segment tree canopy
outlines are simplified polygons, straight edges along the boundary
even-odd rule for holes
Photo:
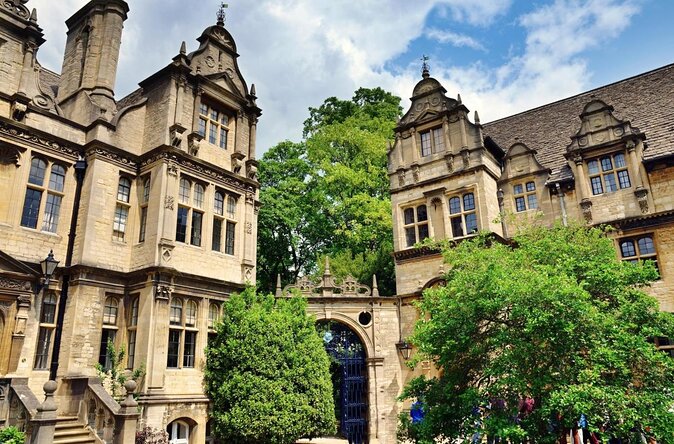
[[[318,108],[310,108],[304,129],[305,139],[298,143],[287,141],[278,144],[265,153],[260,163],[261,207],[259,217],[258,280],[260,288],[271,292],[280,273],[285,283],[293,282],[299,274],[310,274],[316,271],[321,256],[328,255],[345,266],[336,268],[352,275],[365,283],[376,273],[384,294],[395,294],[395,282],[391,253],[393,249],[391,211],[387,170],[387,147],[401,111],[399,98],[379,88],[370,89],[360,88],[349,101],[330,97]]]
[[[643,292],[643,287],[658,276],[652,263],[638,264],[617,261],[612,242],[601,229],[557,226],[553,228],[530,228],[515,237],[513,246],[495,242],[486,234],[443,250],[450,269],[446,276],[446,286],[426,291],[418,306],[421,314],[411,341],[418,347],[419,359],[431,359],[441,370],[438,377],[414,379],[405,389],[404,397],[424,403],[425,418],[412,424],[407,415],[401,415],[400,435],[416,442],[431,442],[438,437],[470,439],[476,433],[540,443],[554,442],[565,431],[586,420],[588,430],[604,437],[627,437],[639,433],[656,437],[659,442],[674,442],[674,362],[670,356],[655,348],[653,338],[674,336],[674,322],[671,314],[658,311],[657,301]]]
[[[243,293],[233,296],[226,302],[222,319],[217,323],[215,336],[209,339],[204,377],[207,394],[211,400],[215,435],[224,442],[239,444],[267,443],[274,444],[290,444],[302,437],[313,437],[333,433],[335,428],[331,378],[329,370],[330,361],[314,325],[315,320],[306,314],[306,301],[301,298],[287,298],[275,300],[273,296],[257,294],[254,289],[248,288]]]

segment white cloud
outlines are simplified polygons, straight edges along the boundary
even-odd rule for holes
[[[428,38],[443,44],[448,43],[456,47],[466,47],[482,51],[486,51],[486,48],[478,41],[470,36],[436,28],[430,28],[425,32],[425,36]]]
[[[509,10],[510,0],[415,0],[361,0],[356,6],[349,0],[259,0],[231,3],[226,24],[237,42],[241,70],[248,83],[255,83],[263,115],[258,132],[258,154],[285,138],[299,139],[308,106],[318,106],[328,96],[350,97],[356,88],[380,86],[407,99],[419,77],[418,55],[412,56],[409,67],[391,67],[388,63],[406,52],[413,41],[424,35],[449,43],[479,49],[481,43],[467,36],[440,29],[424,29],[430,15],[436,18],[444,15],[449,27],[452,20],[479,27],[482,35],[488,33],[487,27]],[[639,5],[629,0],[557,0],[526,15],[516,23],[527,32],[523,51],[513,51],[507,62],[495,68],[479,62],[466,66],[451,66],[434,57],[432,74],[444,83],[451,95],[461,92],[464,101],[471,109],[479,109],[483,122],[578,92],[588,85],[591,74],[581,56],[583,52],[613,38],[625,29]],[[194,0],[133,0],[124,33],[117,86],[118,96],[131,92],[137,83],[169,63],[177,53],[182,39],[187,42],[189,51],[196,48],[195,38],[215,20],[215,10],[205,13],[203,7],[194,7]],[[40,49],[39,58],[49,68],[60,71],[66,29],[63,22],[88,0],[30,0],[28,6],[38,8],[39,24],[44,27],[48,42]]]

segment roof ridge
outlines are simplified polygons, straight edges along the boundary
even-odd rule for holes
[[[533,112],[536,112],[542,109],[582,96],[613,86],[623,83],[631,81],[637,78],[644,77],[663,71],[674,68],[674,63],[669,64],[638,74],[588,90],[551,102],[513,114],[491,121],[483,123],[483,126],[487,126],[518,116]]]

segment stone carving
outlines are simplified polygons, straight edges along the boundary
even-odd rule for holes
[[[29,19],[30,13],[28,9],[24,5],[29,0],[5,0],[1,2],[4,8],[24,19]]]
[[[326,259],[326,271],[319,282],[312,282],[309,278],[305,276],[298,279],[295,284],[287,285],[282,292],[282,296],[290,296],[294,289],[303,295],[309,297],[331,297],[335,296],[350,297],[372,297],[372,292],[370,287],[359,283],[353,276],[347,275],[340,284],[336,283],[330,272],[329,263]]]
[[[258,170],[256,166],[251,164],[248,168],[248,178],[252,180],[257,180],[257,172]]]
[[[255,198],[255,193],[251,190],[250,190],[246,192],[245,198],[246,204],[250,204],[251,206],[254,202]]]
[[[27,111],[27,105],[23,103],[19,102],[14,102],[12,105],[12,110],[11,114],[13,119],[19,122],[23,120]]]
[[[169,136],[170,144],[175,147],[179,148],[182,144],[183,139],[183,135],[185,128],[179,125],[174,125],[169,128]]]
[[[19,150],[15,147],[1,143],[0,148],[0,165],[9,165],[13,164],[17,167],[21,165],[19,163],[20,155]]]
[[[168,163],[167,167],[167,171],[170,176],[177,177],[178,173],[178,166],[173,160],[169,160]]]
[[[403,169],[399,169],[398,172],[398,176],[399,186],[404,186],[405,184],[405,170]]]
[[[200,149],[203,138],[200,134],[196,133],[191,133],[188,137],[188,150],[191,155],[197,156]]]
[[[30,291],[31,289],[31,283],[28,281],[24,281],[12,279],[4,277],[0,277],[0,288]]]
[[[454,168],[454,155],[450,153],[449,153],[445,155],[445,159],[448,171],[449,173],[453,172]]]
[[[99,147],[95,147],[88,150],[86,153],[89,157],[91,155],[103,157],[119,165],[135,169],[137,168],[137,162],[129,157],[110,151],[107,149]]]
[[[155,298],[158,299],[167,301],[169,300],[174,289],[172,286],[164,284],[158,284],[155,288]]]
[[[0,311],[6,319],[10,308],[13,304],[13,302],[9,301],[0,301]]]
[[[416,164],[412,166],[413,178],[415,183],[419,182],[420,178],[420,169],[419,165],[416,165]]]
[[[165,209],[174,210],[174,206],[175,200],[174,196],[165,196],[165,201],[164,205]]]
[[[253,230],[253,226],[251,222],[246,222],[245,225],[245,230],[246,234],[252,234]]]
[[[642,213],[646,213],[649,211],[648,196],[648,190],[643,187],[637,187],[634,193],[636,197],[640,207]]]
[[[72,148],[62,145],[57,142],[39,137],[24,130],[13,126],[5,122],[0,121],[0,133],[8,136],[14,139],[32,143],[48,149],[60,155],[64,155],[76,159],[79,157],[79,152]]]
[[[586,199],[581,200],[580,205],[583,215],[587,223],[592,223],[592,203],[589,199],[585,198]]]
[[[470,154],[469,150],[462,150],[461,153],[462,160],[463,164],[463,168],[465,169],[469,168],[470,164]]]

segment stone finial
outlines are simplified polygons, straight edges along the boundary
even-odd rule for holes
[[[37,23],[37,9],[35,8],[33,8],[31,12],[30,18],[29,20],[34,23]]]
[[[126,391],[126,398],[119,404],[123,407],[135,407],[138,405],[136,401],[133,396],[134,393],[137,387],[137,383],[134,380],[130,379],[124,383],[124,387]]]
[[[428,63],[429,57],[425,55],[423,55],[421,59],[422,63],[422,77],[425,79],[430,77],[430,72],[429,74],[430,67]]]
[[[180,49],[180,53],[181,55],[185,55],[187,51],[186,48],[186,42],[184,41],[182,41]]]
[[[480,124],[480,120],[479,115],[477,111],[477,109],[474,114],[474,118],[475,124]]]
[[[255,84],[251,84],[250,95],[254,97],[256,97],[256,88]]]
[[[228,4],[222,2],[219,9],[217,13],[217,20],[216,25],[219,26],[224,27],[225,22],[226,18],[226,14],[225,10],[228,8]]]
[[[57,410],[56,404],[54,400],[54,393],[57,388],[57,383],[53,380],[49,380],[44,384],[43,389],[45,395],[45,399],[41,405],[37,407],[37,412],[53,412]]]
[[[379,297],[379,292],[378,287],[376,273],[374,276],[373,274],[372,285],[372,296],[375,297]]]
[[[461,95],[459,94],[457,94],[457,100],[460,105],[462,102]]]
[[[277,297],[281,297],[282,295],[281,279],[281,275],[279,274],[277,274],[276,290],[275,295]]]

